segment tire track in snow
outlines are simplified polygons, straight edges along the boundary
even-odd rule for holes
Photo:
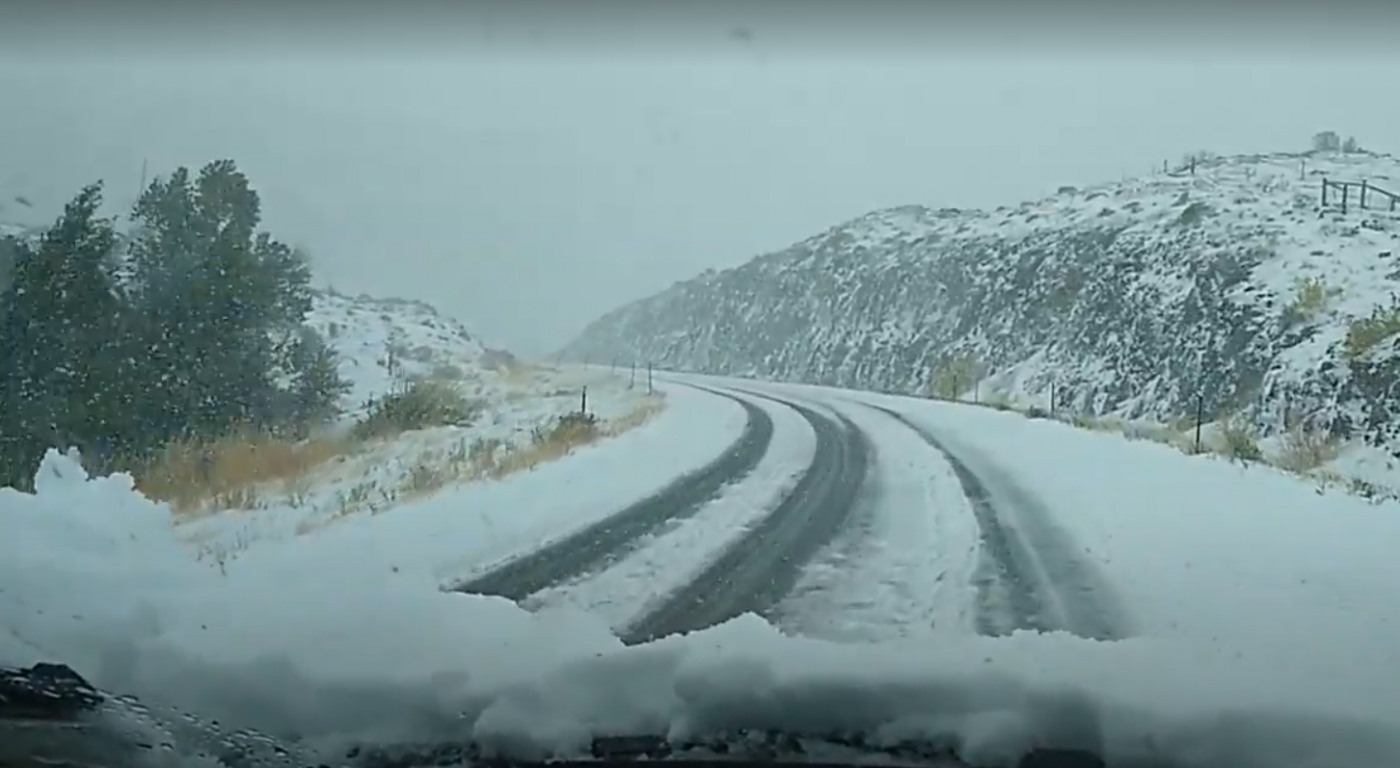
[[[946,634],[971,634],[977,631],[977,603],[974,579],[978,565],[980,533],[970,506],[946,457],[901,423],[859,404],[838,408],[870,436],[873,446],[869,481],[863,490],[849,530],[805,569],[793,593],[784,599],[777,612],[779,626],[797,634],[831,640],[865,642]]]
[[[731,485],[696,513],[686,519],[670,521],[640,540],[628,555],[602,570],[536,593],[521,603],[528,610],[566,605],[603,618],[616,629],[624,628],[659,594],[673,593],[702,572],[715,556],[755,526],[794,489],[801,477],[810,467],[815,454],[816,436],[809,422],[788,405],[762,401],[776,427],[768,452],[743,482]]]
[[[747,418],[745,427],[739,438],[713,461],[697,470],[680,477],[658,492],[572,534],[506,563],[455,587],[450,591],[501,596],[520,601],[537,592],[606,568],[635,549],[637,542],[671,521],[685,519],[695,514],[727,486],[743,479],[753,471],[768,451],[774,431],[772,418],[764,409],[752,402],[720,390],[689,384],[684,385],[732,400],[744,408]]]
[[[710,627],[749,612],[766,615],[793,589],[803,566],[836,537],[847,523],[867,473],[870,448],[866,435],[843,415],[830,416],[806,405],[775,396],[736,388],[736,392],[781,403],[798,411],[811,425],[817,439],[811,464],[790,493],[772,511],[726,549],[685,586],[659,600],[620,634],[626,643],[634,644],[677,633],[690,632]]]
[[[997,636],[1021,629],[1045,631],[1063,630],[1092,639],[1108,640],[1123,637],[1124,615],[1110,589],[1090,564],[1075,556],[1067,537],[1052,524],[1048,510],[1001,472],[988,472],[986,460],[978,462],[980,472],[970,468],[966,449],[953,450],[928,429],[895,410],[870,403],[859,403],[889,415],[911,429],[948,459],[972,507],[982,535],[983,562],[976,580],[979,606],[978,632]]]

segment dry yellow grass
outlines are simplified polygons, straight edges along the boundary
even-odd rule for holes
[[[392,492],[395,499],[424,498],[451,484],[501,478],[565,457],[578,448],[638,428],[664,410],[665,400],[661,395],[651,395],[644,398],[639,406],[620,418],[604,421],[574,413],[556,418],[549,426],[536,428],[531,441],[523,445],[511,445],[499,440],[480,439],[469,445],[462,443],[451,448],[425,452],[399,480]],[[343,513],[354,512],[357,508],[346,508]]]
[[[1339,455],[1341,446],[1337,439],[1324,431],[1294,426],[1282,436],[1279,455],[1275,463],[1286,470],[1301,474],[1319,469]]]
[[[271,482],[296,480],[306,477],[311,471],[344,454],[352,445],[346,440],[315,438],[298,441],[250,430],[241,430],[215,440],[185,440],[172,442],[134,471],[136,488],[149,498],[169,503],[175,512],[194,513],[207,508],[228,509],[250,509],[257,505],[259,487]]]
[[[187,516],[214,510],[245,510],[257,508],[269,491],[292,500],[308,491],[314,473],[335,461],[361,451],[409,426],[387,419],[395,425],[357,436],[292,440],[253,430],[240,430],[219,439],[174,441],[133,471],[138,490],[150,498],[169,503],[176,513]],[[659,394],[645,397],[639,406],[624,416],[607,422],[571,413],[535,430],[532,441],[516,447],[491,439],[425,450],[397,480],[381,484],[368,480],[342,495],[338,516],[368,509],[375,512],[398,501],[428,496],[451,484],[504,477],[568,455],[581,446],[635,429],[662,411],[666,400]]]
[[[536,430],[531,443],[510,450],[494,451],[482,457],[476,467],[481,477],[496,479],[519,472],[532,469],[544,463],[564,457],[578,448],[595,442],[606,434],[595,418],[582,414],[570,414],[557,419],[550,427]]]

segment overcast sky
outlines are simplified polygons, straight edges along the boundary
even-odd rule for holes
[[[672,36],[650,27],[647,46],[616,33],[603,44],[579,45],[579,28],[461,18],[451,32],[329,48],[288,35],[247,46],[106,47],[80,55],[51,27],[30,32],[30,46],[1,55],[0,219],[47,219],[84,183],[102,177],[123,206],[136,194],[144,160],[153,174],[226,156],[236,160],[263,195],[266,225],[277,237],[309,248],[321,279],[344,290],[424,299],[467,321],[491,342],[528,355],[552,352],[600,313],[712,267],[730,267],[875,208],[912,203],[958,207],[1010,205],[1067,184],[1084,184],[1138,174],[1195,149],[1235,152],[1305,149],[1312,133],[1331,128],[1377,150],[1400,152],[1400,48],[1387,60],[1365,60],[1358,52],[1379,47],[1323,45],[1285,34],[1171,40],[1156,28],[1153,45],[1139,44],[1129,26],[1070,38],[1025,22],[1017,35],[982,34],[915,41],[906,24],[871,23],[858,44],[841,47],[832,18],[821,33],[718,12]],[[16,193],[35,202],[32,211],[7,201]]]

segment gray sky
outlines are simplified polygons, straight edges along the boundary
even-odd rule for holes
[[[1305,148],[1312,133],[1330,128],[1381,151],[1400,151],[1400,48],[1383,61],[1346,53],[1386,47],[1318,45],[1297,35],[1257,33],[1246,42],[1197,35],[1189,46],[1158,32],[1149,46],[1123,29],[1069,39],[1027,22],[1018,35],[979,33],[919,41],[887,20],[866,30],[859,44],[841,47],[832,18],[822,33],[716,12],[716,17],[637,46],[616,33],[599,45],[578,45],[578,28],[476,18],[438,37],[330,47],[285,36],[245,47],[185,45],[160,54],[110,47],[84,54],[36,27],[26,48],[0,55],[0,88],[5,105],[0,133],[0,219],[49,219],[82,184],[100,177],[123,205],[136,193],[144,158],[154,174],[224,156],[236,159],[263,195],[267,229],[312,251],[320,278],[344,290],[422,298],[476,327],[489,341],[528,355],[552,352],[602,311],[713,267],[730,267],[878,207],[915,203],[965,207],[1013,204],[1065,184],[1086,184],[1140,173],[1198,148],[1230,153]],[[34,211],[6,202],[13,193],[30,197]],[[452,33],[474,41],[449,52]]]

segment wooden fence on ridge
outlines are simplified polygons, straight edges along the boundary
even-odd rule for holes
[[[1357,205],[1360,209],[1367,209],[1367,203],[1368,193],[1372,195],[1372,199],[1383,198],[1388,202],[1388,210],[1394,212],[1400,209],[1400,195],[1375,186],[1365,180],[1357,181],[1333,181],[1322,178],[1321,205],[1325,208],[1329,203],[1329,190],[1340,193],[1339,200],[1333,198],[1339,204],[1343,215],[1347,212],[1351,190],[1358,190]]]

